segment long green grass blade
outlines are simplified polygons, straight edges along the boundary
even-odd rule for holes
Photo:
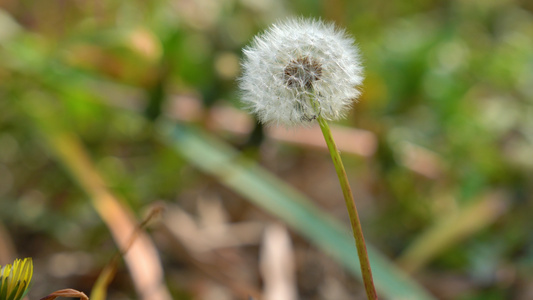
[[[354,275],[361,278],[360,266],[355,256],[357,252],[352,237],[347,229],[322,211],[303,195],[251,161],[243,157],[236,151],[221,141],[199,130],[189,126],[162,123],[159,129],[164,141],[169,144],[185,158],[201,170],[218,178],[220,182],[239,193],[250,201],[281,219],[295,230],[305,236],[323,250],[331,255]],[[370,261],[374,274],[376,287],[381,295],[388,299],[430,300],[434,298],[407,275],[371,246],[367,244]]]

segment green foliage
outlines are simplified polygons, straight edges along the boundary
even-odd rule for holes
[[[176,155],[176,151],[159,138],[155,122],[175,112],[169,105],[175,97],[200,99],[200,113],[189,122],[220,138],[220,131],[210,126],[206,116],[222,103],[237,106],[236,80],[242,48],[253,35],[277,19],[292,14],[321,17],[342,24],[356,39],[362,51],[366,76],[363,96],[343,125],[372,131],[379,142],[377,152],[369,158],[347,157],[347,170],[355,195],[365,195],[360,211],[367,240],[392,260],[420,266],[419,274],[436,279],[421,282],[442,299],[499,299],[527,295],[527,283],[532,281],[533,256],[531,234],[533,154],[533,8],[525,1],[403,1],[302,1],[204,1],[152,1],[10,1],[0,12],[0,218],[21,253],[44,259],[57,251],[93,251],[96,273],[112,252],[107,232],[78,186],[50,154],[43,140],[41,127],[30,117],[45,107],[53,112],[60,124],[79,137],[111,190],[123,198],[137,212],[158,199],[191,207],[187,195],[221,181],[195,170],[191,157]],[[293,152],[294,146],[282,146],[278,152],[267,137],[259,150],[242,147],[245,137],[225,132],[222,137],[246,153],[255,152],[264,165],[286,181],[296,178],[312,178],[298,187],[332,215],[344,204],[339,197],[322,197],[312,189],[322,185],[323,175],[307,171],[318,169],[329,158],[305,147]],[[468,209],[495,198],[506,204],[498,211],[489,211],[482,219]],[[406,254],[431,249],[419,246],[429,239],[445,244],[421,262]],[[270,209],[272,214],[289,224],[298,210]],[[254,214],[241,207],[233,211],[232,220],[240,220]],[[460,216],[466,225],[447,230],[442,224],[454,224],[454,216]],[[459,278],[465,285],[454,293],[449,277]],[[176,293],[188,299],[194,289],[178,287]],[[243,200],[233,194],[228,206]],[[472,218],[480,221],[473,227],[467,222]],[[232,189],[247,188],[237,181]],[[131,286],[121,290],[131,295]],[[313,240],[311,232],[303,235]]]

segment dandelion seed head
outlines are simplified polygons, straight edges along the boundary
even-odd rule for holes
[[[358,88],[362,82],[362,68],[357,47],[354,44],[354,40],[332,23],[325,23],[319,20],[297,19],[290,19],[273,25],[263,33],[255,37],[250,46],[244,49],[243,73],[239,80],[242,95],[241,99],[248,110],[257,115],[262,123],[289,127],[308,124],[319,116],[327,120],[336,120],[343,117],[360,94]]]

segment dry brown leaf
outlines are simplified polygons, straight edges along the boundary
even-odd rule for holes
[[[82,292],[72,289],[62,289],[64,290],[59,290],[45,297],[40,299],[41,300],[54,300],[59,297],[70,297],[79,298],[83,300],[89,300],[89,298]]]

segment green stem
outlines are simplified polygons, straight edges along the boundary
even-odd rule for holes
[[[332,135],[328,124],[326,120],[319,116],[317,119],[325,139],[338,176],[343,193],[351,224],[360,263],[364,286],[369,300],[374,300],[378,299],[374,285],[372,274],[365,242],[358,214],[355,203],[348,180],[339,152]]]

